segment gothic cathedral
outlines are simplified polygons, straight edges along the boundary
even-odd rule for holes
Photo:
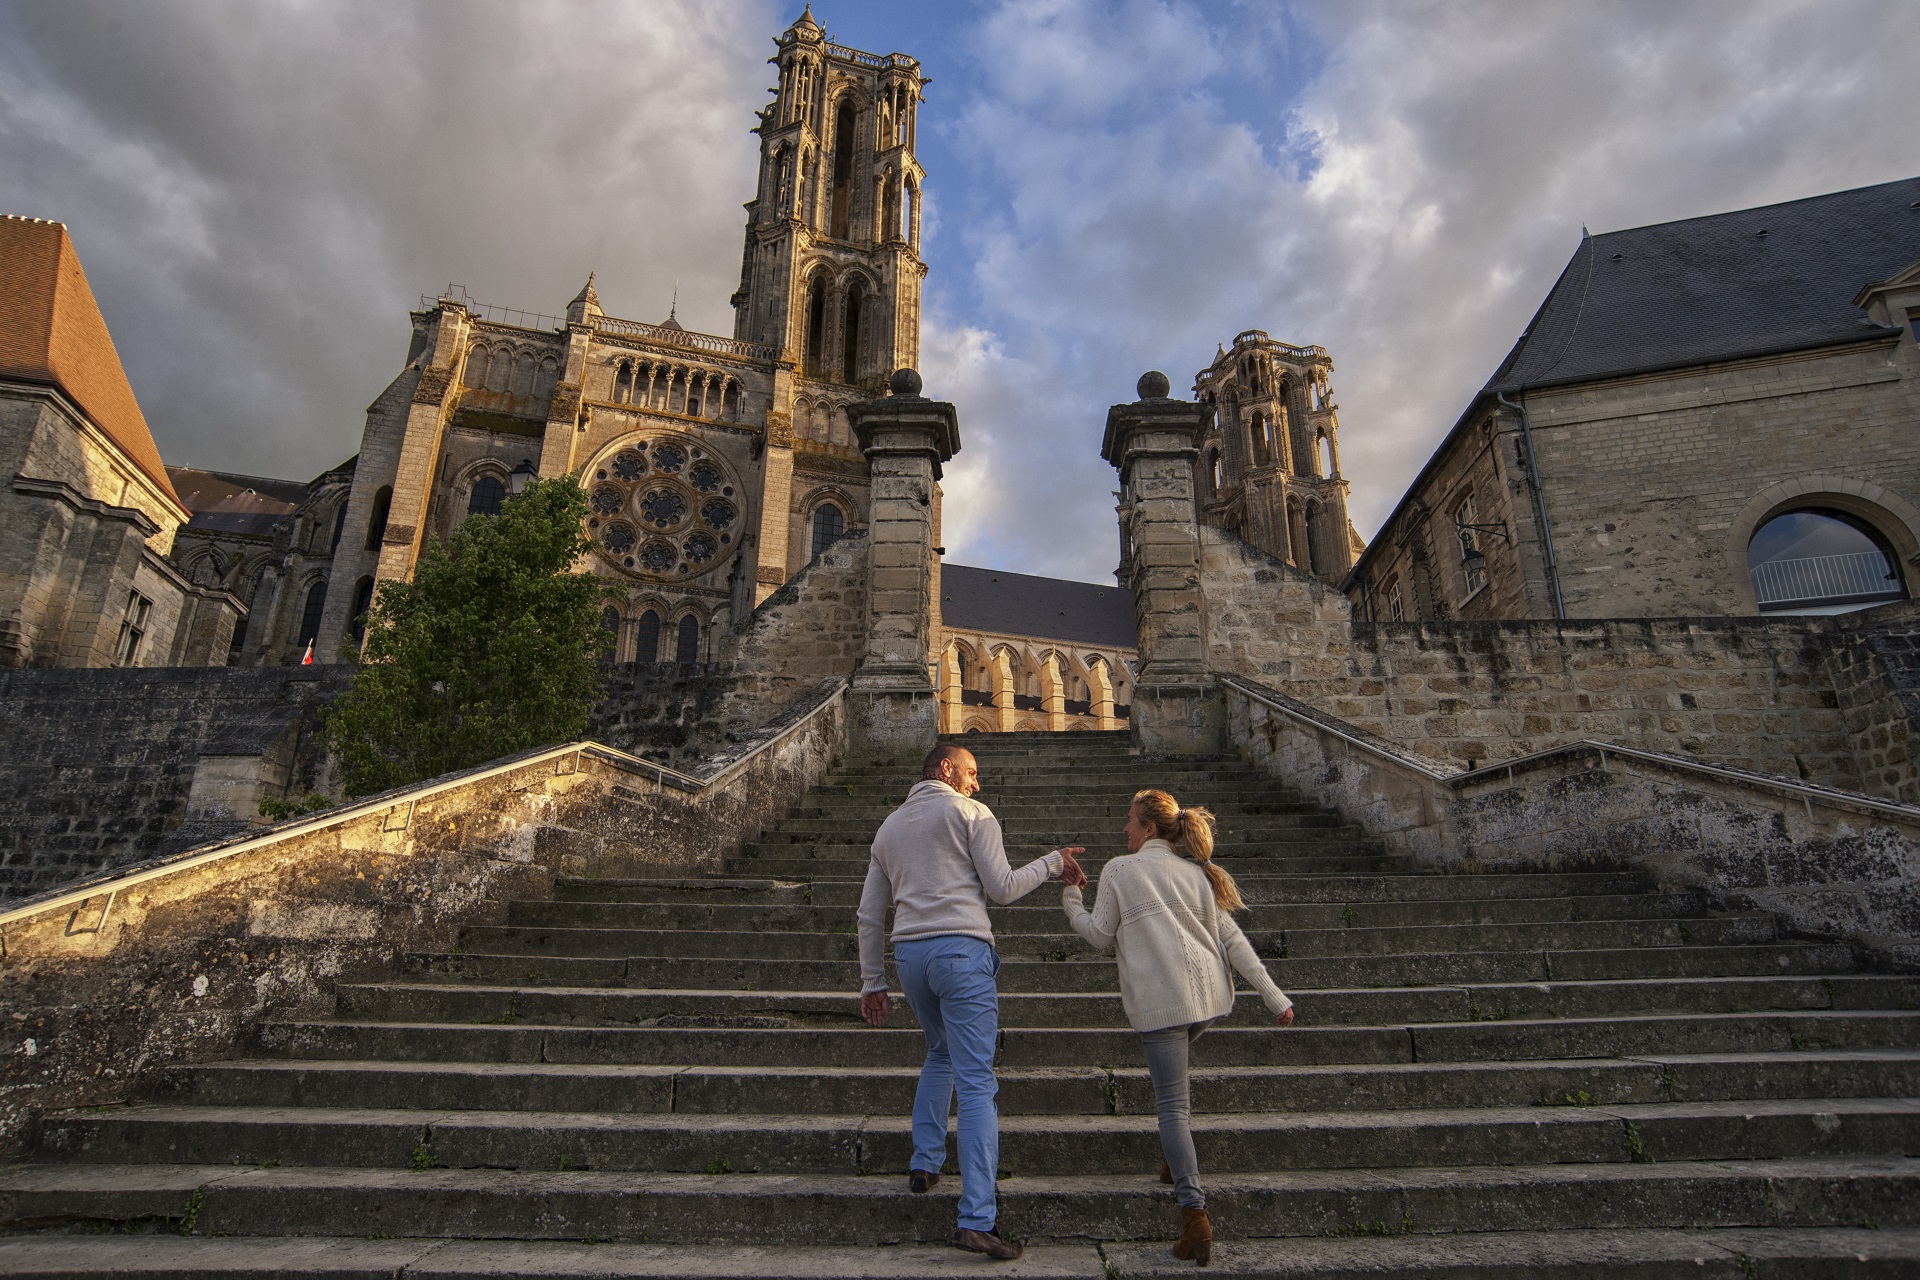
[[[866,53],[832,43],[808,11],[777,39],[778,95],[759,115],[759,184],[748,214],[733,337],[687,332],[671,314],[662,324],[613,318],[603,313],[591,276],[561,319],[479,305],[461,294],[422,301],[404,371],[371,406],[349,497],[332,531],[332,573],[303,588],[318,661],[333,661],[357,629],[378,580],[407,577],[423,547],[473,513],[491,512],[531,478],[578,474],[591,496],[592,571],[621,583],[625,598],[608,610],[621,660],[708,660],[717,634],[757,605],[830,543],[868,520],[868,469],[850,432],[846,406],[881,394],[892,370],[917,364],[923,263],[919,254],[921,171],[913,146],[923,81],[914,58]]]

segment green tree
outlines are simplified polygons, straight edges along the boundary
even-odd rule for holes
[[[383,581],[371,606],[352,684],[326,714],[326,731],[351,797],[373,793],[583,735],[601,680],[598,663],[610,640],[600,621],[610,584],[571,568],[590,545],[582,530],[589,503],[577,480],[567,477],[536,482],[504,504],[498,516],[469,516],[445,543],[429,542],[409,582]]]

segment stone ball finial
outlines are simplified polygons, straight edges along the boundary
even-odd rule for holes
[[[1141,399],[1168,398],[1171,388],[1170,379],[1163,373],[1156,370],[1150,370],[1141,376],[1137,384],[1137,393]]]
[[[894,371],[889,378],[889,387],[891,394],[898,396],[914,397],[921,393],[923,382],[917,371],[908,367],[903,367]]]

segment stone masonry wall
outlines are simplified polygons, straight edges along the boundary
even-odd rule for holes
[[[1831,620],[1832,639],[1826,644],[1826,664],[1845,723],[1864,791],[1884,797],[1920,804],[1920,604],[1900,603]]]
[[[788,580],[757,607],[744,626],[724,640],[721,656],[733,665],[740,680],[736,697],[765,714],[789,705],[824,678],[850,674],[865,655],[868,577],[868,541],[865,533],[853,532],[844,536]]]
[[[1833,625],[1828,619],[1651,619],[1580,622],[1353,623],[1347,600],[1332,588],[1217,530],[1202,528],[1202,572],[1210,665],[1216,673],[1243,675],[1432,758],[1468,767],[1539,751],[1585,738],[1636,746],[1857,791],[1863,784],[1849,728],[1826,663]]]
[[[248,759],[272,755],[279,773],[292,769],[284,787],[297,797],[316,785],[320,761],[314,733],[316,708],[343,690],[350,672],[345,667],[261,668],[28,669],[0,671],[0,720],[8,729],[0,741],[0,900],[24,897],[87,875],[244,829],[250,816],[190,813],[196,771],[202,758]]]
[[[296,822],[228,856],[122,888],[107,909],[106,893],[6,923],[0,953],[0,1159],[16,1154],[38,1109],[124,1102],[169,1065],[234,1056],[259,1043],[263,1025],[280,1019],[332,1016],[336,984],[391,976],[405,953],[449,953],[465,925],[504,922],[510,898],[549,896],[555,875],[674,876],[708,871],[796,803],[845,747],[845,695],[825,685],[742,745],[703,791],[683,791],[595,750],[534,753],[521,765],[491,766]]]

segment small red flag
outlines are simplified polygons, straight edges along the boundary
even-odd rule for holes
[[[313,655],[313,641],[309,639],[305,652],[301,661],[301,665],[312,665],[314,660]]]

